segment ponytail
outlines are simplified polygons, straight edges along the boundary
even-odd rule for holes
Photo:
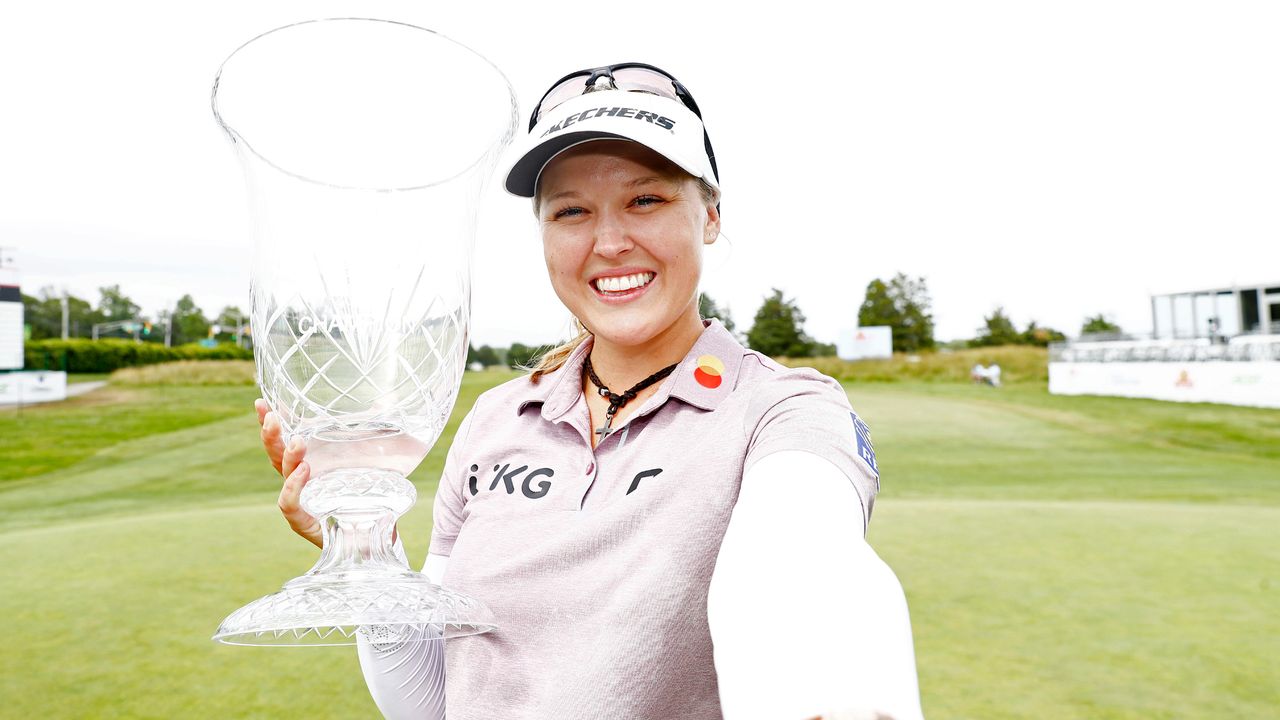
[[[586,340],[592,335],[579,319],[573,316],[573,325],[577,332],[576,336],[565,343],[553,348],[542,355],[538,359],[532,366],[520,366],[520,369],[531,371],[530,378],[531,383],[537,385],[542,375],[553,372],[561,367],[572,353]]]

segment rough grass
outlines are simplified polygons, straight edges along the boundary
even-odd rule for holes
[[[181,385],[185,386],[232,385],[251,386],[255,384],[253,360],[214,360],[206,361],[184,360],[158,364],[125,368],[114,371],[110,376],[110,382],[118,385],[141,386],[170,386]]]
[[[1002,383],[1048,383],[1048,354],[1045,348],[1011,345],[950,351],[923,352],[917,354],[895,353],[892,359],[848,361],[833,357],[821,358],[779,358],[780,362],[792,366],[810,366],[843,382],[855,383],[876,382],[929,382],[968,383],[972,367],[979,363],[986,365],[998,363],[1002,370]]]
[[[883,476],[869,539],[900,577],[911,605],[924,708],[928,718],[1147,718],[1270,717],[1280,704],[1280,621],[1276,593],[1280,588],[1280,411],[1109,398],[1053,397],[1031,383],[996,389],[918,380],[892,383],[862,382],[847,385],[852,404],[870,423]],[[223,616],[307,569],[316,549],[292,535],[273,506],[280,481],[258,449],[252,386],[157,386],[107,388],[74,401],[0,416],[0,451],[7,480],[0,484],[0,616],[6,618],[10,651],[0,655],[0,718],[376,717],[351,649],[256,649],[219,646],[208,639]],[[468,373],[450,426],[414,477],[421,499],[400,524],[410,556],[420,564],[429,537],[431,496],[457,422],[479,392],[514,374]],[[26,448],[26,460],[10,463],[12,448]]]

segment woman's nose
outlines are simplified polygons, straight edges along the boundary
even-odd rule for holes
[[[617,213],[606,211],[599,214],[595,227],[594,252],[604,257],[616,257],[630,250],[633,246],[625,220]]]

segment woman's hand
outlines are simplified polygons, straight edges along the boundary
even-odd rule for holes
[[[278,506],[293,531],[319,547],[323,546],[321,527],[317,520],[302,509],[299,503],[300,492],[310,478],[310,466],[304,460],[305,444],[300,437],[295,437],[288,447],[284,447],[279,420],[262,398],[254,402],[261,429],[261,438],[266,452],[273,465],[285,478],[278,500]]]

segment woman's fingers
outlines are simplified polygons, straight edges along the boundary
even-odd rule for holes
[[[295,436],[290,442],[288,446],[283,449],[280,462],[282,474],[286,476],[292,475],[294,471],[302,461],[305,454],[305,442],[301,437]]]
[[[283,441],[280,422],[265,400],[259,398],[254,404],[261,430],[262,443],[274,467],[285,476],[278,502],[279,509],[294,532],[302,536],[317,546],[322,547],[323,541],[319,523],[300,506],[300,495],[303,487],[310,478],[310,467],[303,460],[305,453],[305,442],[299,437],[295,437],[286,449]]]
[[[310,478],[309,465],[305,462],[299,462],[285,478],[278,501],[278,506],[291,528],[298,534],[304,537],[320,548],[323,544],[319,523],[300,506],[299,500],[302,489]]]
[[[274,412],[268,412],[263,415],[261,434],[263,446],[272,464],[279,473],[286,474],[282,467],[284,448],[280,422]]]

